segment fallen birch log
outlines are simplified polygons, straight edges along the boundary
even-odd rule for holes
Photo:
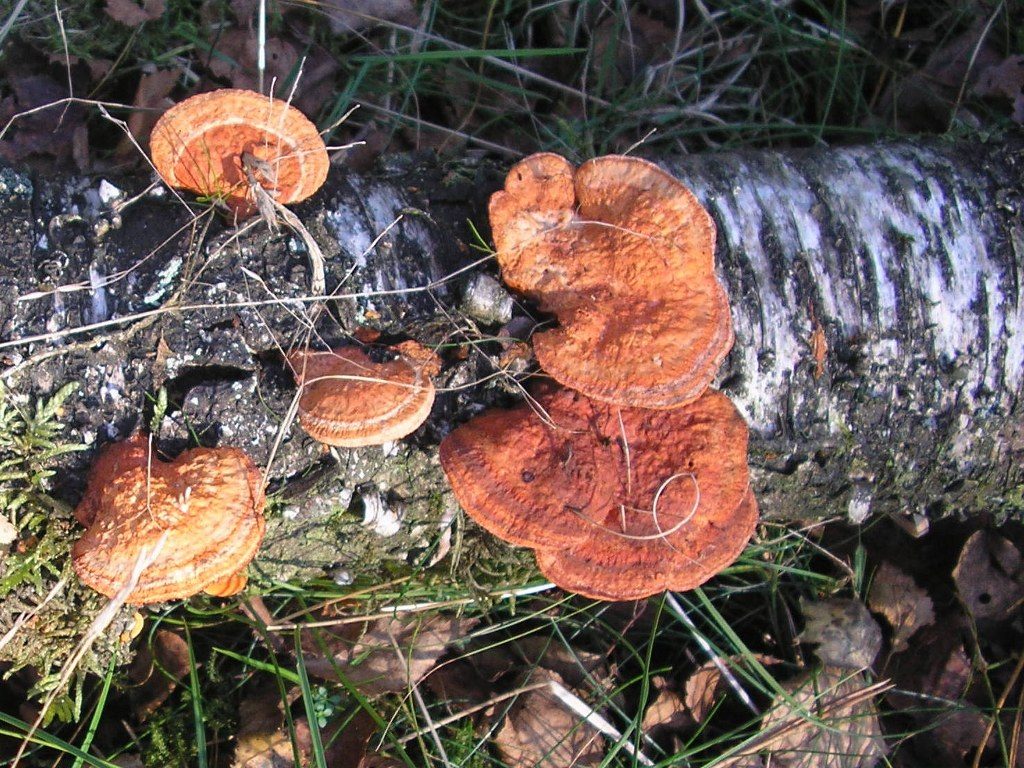
[[[496,264],[474,245],[473,227],[486,230],[485,199],[501,182],[500,170],[472,164],[442,167],[420,157],[389,158],[372,177],[334,171],[325,192],[295,209],[327,258],[327,299],[309,293],[309,263],[300,239],[254,222],[232,229],[209,213],[196,215],[169,194],[132,197],[144,185],[138,180],[46,180],[4,169],[0,175],[0,348],[8,389],[28,398],[46,395],[68,381],[80,382],[80,395],[68,404],[72,438],[98,443],[121,438],[150,420],[161,388],[171,404],[158,433],[170,451],[194,438],[247,449],[294,512],[280,523],[277,541],[311,533],[327,514],[360,508],[368,529],[391,530],[403,519],[416,534],[391,549],[407,551],[436,533],[438,515],[450,520],[455,507],[437,467],[436,445],[452,426],[482,406],[514,400],[517,385],[500,366],[501,295],[486,310],[468,309],[482,289],[474,275],[496,273]],[[1024,430],[1021,395],[1024,360],[1024,304],[1019,280],[1024,266],[1024,154],[1017,145],[905,142],[844,149],[726,154],[663,160],[663,165],[692,187],[718,223],[718,269],[730,293],[737,341],[717,381],[750,421],[754,487],[764,516],[808,518],[844,515],[858,521],[870,514],[1020,514],[1024,509]],[[439,346],[446,359],[438,401],[428,425],[397,448],[343,451],[331,459],[285,420],[295,388],[283,367],[283,351],[305,342],[338,343],[361,326]],[[263,562],[345,566],[330,535],[301,552],[275,550],[273,527]],[[76,500],[92,451],[68,456],[57,494]]]

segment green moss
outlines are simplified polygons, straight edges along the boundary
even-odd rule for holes
[[[31,406],[18,403],[15,396],[0,386],[0,515],[9,526],[13,539],[0,554],[0,628],[18,627],[0,649],[0,659],[10,663],[14,669],[30,666],[40,671],[41,679],[32,693],[41,698],[54,688],[66,662],[107,600],[80,585],[71,569],[69,551],[76,532],[71,508],[50,496],[50,483],[58,457],[86,446],[62,441],[62,420],[64,403],[78,390],[74,382]],[[119,662],[127,656],[127,647],[120,643],[119,635],[130,622],[131,609],[121,609],[107,635],[97,640],[80,665],[79,671],[102,673],[112,661]],[[72,715],[66,696],[53,711]]]

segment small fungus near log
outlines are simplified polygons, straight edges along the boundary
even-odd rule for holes
[[[83,583],[110,597],[125,586],[136,564],[163,539],[152,563],[142,571],[137,583],[126,602],[137,605],[185,598],[204,590],[221,596],[238,592],[245,586],[245,570],[261,544],[265,525],[263,513],[265,502],[261,473],[244,451],[233,447],[190,449],[168,463],[151,454],[146,436],[140,435],[107,447],[91,470],[85,495],[74,513],[87,530],[72,548],[73,565]]]
[[[258,211],[251,181],[255,181],[282,205],[301,201],[315,193],[326,180],[329,162],[325,146],[315,126],[298,110],[283,101],[245,90],[224,89],[196,95],[172,107],[156,123],[150,137],[150,149],[154,166],[169,186],[190,190],[204,196],[220,198],[241,219]]]
[[[417,429],[427,418],[434,402],[435,390],[429,377],[439,371],[439,361],[434,353],[415,342],[408,341],[391,348],[398,355],[393,359],[377,363],[361,348],[354,346],[341,347],[327,352],[298,351],[289,355],[288,360],[302,389],[298,405],[299,422],[308,434],[319,442],[338,447],[357,447],[381,444],[403,438]]]
[[[753,534],[758,510],[749,486],[746,423],[726,396],[710,390],[689,404],[672,410],[626,409],[595,401],[567,389],[551,389],[536,396],[541,414],[525,404],[510,410],[488,412],[455,429],[440,445],[440,460],[459,504],[479,524],[505,541],[534,548],[541,571],[559,586],[593,598],[614,600],[637,599],[662,591],[693,589],[733,562]]]
[[[728,297],[714,270],[715,223],[685,185],[651,163],[634,157],[609,156],[592,159],[575,169],[561,156],[541,152],[512,166],[503,189],[490,197],[489,214],[503,278],[513,288],[536,300],[541,310],[555,314],[561,327],[533,335],[534,348],[541,367],[559,382],[596,399],[629,407],[674,408],[698,398],[711,381],[734,343]]]

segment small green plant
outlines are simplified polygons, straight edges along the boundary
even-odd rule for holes
[[[59,575],[62,548],[49,536],[46,523],[53,516],[68,518],[70,509],[50,495],[49,480],[55,474],[54,461],[62,455],[84,449],[84,444],[64,442],[60,437],[65,425],[60,420],[65,402],[79,387],[73,382],[65,385],[48,399],[38,401],[33,409],[26,409],[16,404],[12,395],[0,384],[0,514],[8,525],[9,537],[32,543],[8,556],[0,573],[0,597],[4,597],[25,581],[31,580],[41,589],[44,574]]]
[[[331,695],[326,687],[321,685],[317,685],[312,690],[313,697],[312,704],[312,710],[315,716],[317,724],[320,728],[325,728],[327,724],[337,711],[341,703],[341,696],[336,694]]]

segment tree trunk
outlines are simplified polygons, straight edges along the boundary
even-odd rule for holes
[[[486,229],[486,197],[502,183],[498,169],[468,163],[440,167],[428,158],[390,158],[372,178],[336,170],[323,193],[295,209],[326,256],[329,302],[309,295],[309,261],[299,237],[255,223],[239,231],[208,215],[195,220],[172,195],[146,196],[125,205],[140,181],[83,179],[52,181],[0,170],[0,242],[6,255],[0,281],[0,350],[11,389],[39,397],[74,379],[82,386],[68,407],[72,438],[98,443],[120,438],[151,420],[153,395],[163,386],[172,404],[157,433],[170,452],[197,435],[205,442],[241,446],[264,465],[285,506],[260,560],[271,570],[330,564],[356,567],[362,556],[338,553],[336,531],[325,535],[322,523],[352,509],[385,506],[406,517],[408,538],[388,547],[405,553],[436,536],[438,515],[450,518],[455,506],[437,466],[436,446],[442,434],[484,404],[510,402],[513,390],[495,371],[497,329],[459,309],[467,280],[478,271],[496,274],[496,264],[474,248],[471,225]],[[904,142],[845,149],[724,154],[666,160],[665,165],[694,189],[719,224],[718,266],[732,299],[737,342],[718,380],[751,423],[754,486],[764,515],[810,518],[847,514],[857,520],[870,513],[944,512],[1018,514],[1024,511],[1024,429],[1021,418],[1024,306],[1019,282],[1024,258],[1024,155],[1018,145]],[[390,337],[449,344],[439,399],[428,425],[396,449],[342,451],[330,459],[294,426],[273,451],[294,388],[282,364],[281,350],[304,342],[313,308],[322,305],[314,333],[326,342],[340,342],[359,325],[374,326]],[[69,455],[56,492],[74,502],[93,452]],[[303,536],[300,553],[283,542]]]
[[[1021,513],[1024,509],[1024,429],[1021,396],[1024,373],[1024,217],[1024,157],[1017,144],[901,143],[794,153],[756,153],[698,157],[668,163],[668,168],[693,187],[719,223],[719,263],[730,287],[737,340],[722,377],[726,391],[746,414],[756,435],[752,454],[762,506],[771,513],[802,517],[846,513],[857,521],[872,512]]]

